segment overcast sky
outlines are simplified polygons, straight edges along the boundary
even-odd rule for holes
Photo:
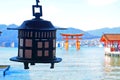
[[[72,27],[81,29],[87,31],[85,30],[90,30],[97,29],[105,27],[119,27],[120,25],[120,0],[41,0],[40,5],[44,6],[43,7],[43,19],[48,20],[52,22],[54,26],[65,27]],[[15,24],[19,25],[23,23],[23,21],[28,20],[33,18],[32,13],[32,7],[30,7],[34,4],[36,4],[36,0],[1,0],[0,3],[0,24],[7,24],[7,25],[11,24]]]

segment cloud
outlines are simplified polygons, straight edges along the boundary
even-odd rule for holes
[[[96,6],[103,6],[112,4],[118,1],[119,0],[87,0],[89,5]]]

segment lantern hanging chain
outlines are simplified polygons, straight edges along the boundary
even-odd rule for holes
[[[36,4],[38,7],[38,3],[40,2],[40,0],[36,0]]]

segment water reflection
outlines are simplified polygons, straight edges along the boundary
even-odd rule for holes
[[[17,53],[17,49],[13,49],[13,48],[8,49],[0,48],[0,53],[2,53],[2,56],[0,56],[0,64],[7,64],[11,65],[11,67],[6,76],[5,75],[5,79],[1,79],[1,77],[0,76],[0,80],[76,80],[74,79],[81,80],[120,80],[120,57],[114,56],[105,56],[104,53],[104,48],[82,48],[78,51],[76,51],[76,48],[71,48],[67,51],[62,48],[57,48],[56,52],[58,56],[63,58],[63,61],[59,64],[55,65],[56,67],[56,68],[51,70],[51,69],[48,68],[49,64],[36,64],[36,66],[31,66],[31,68],[27,71],[23,69],[23,65],[20,63],[16,63],[9,61],[9,58]]]
[[[107,56],[106,54],[105,59],[105,66],[120,66],[120,57],[118,56]]]
[[[120,80],[120,75],[119,77],[120,73],[120,57],[118,56],[105,56],[105,68],[104,69],[105,73],[104,80]]]

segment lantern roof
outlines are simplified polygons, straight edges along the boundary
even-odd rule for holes
[[[32,29],[30,30],[56,30],[56,29],[50,21],[47,21],[42,19],[38,19],[34,18],[36,19],[28,20],[24,21],[21,25],[20,27],[16,28],[9,28],[7,29],[16,30],[20,30],[20,29],[24,30],[28,29],[28,30]]]

